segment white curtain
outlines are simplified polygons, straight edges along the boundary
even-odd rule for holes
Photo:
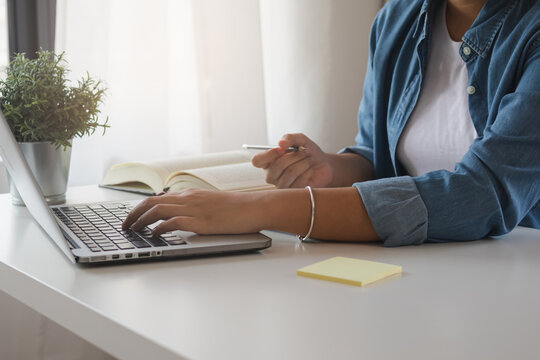
[[[104,81],[109,90],[102,110],[103,114],[102,121],[108,114],[110,127],[104,136],[98,134],[75,141],[73,147],[72,168],[70,174],[70,185],[98,183],[104,170],[113,163],[131,160],[144,160],[159,157],[168,157],[191,151],[200,151],[198,80],[190,1],[95,0],[90,2],[82,0],[57,1],[57,32],[56,45],[57,51],[65,51],[72,72],[70,77],[75,81],[87,71],[93,76]],[[174,121],[181,116],[190,121]]]

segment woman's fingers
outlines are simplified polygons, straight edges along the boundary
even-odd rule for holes
[[[194,232],[199,233],[199,230],[196,225],[197,219],[193,217],[185,216],[176,216],[161,223],[153,229],[152,234],[156,236],[172,231],[181,229],[185,231],[190,231]]]
[[[160,220],[167,220],[174,217],[184,215],[187,210],[184,205],[168,204],[156,204],[141,215],[139,217],[130,227],[133,230],[137,231],[148,225],[152,224]]]
[[[122,224],[122,228],[125,230],[131,227],[132,224],[145,212],[150,208],[155,205],[160,201],[166,198],[166,196],[162,196],[158,197],[150,197],[145,199],[138,204],[128,215]]]
[[[279,188],[285,188],[295,186],[305,183],[312,177],[314,171],[311,171],[309,177],[303,175],[308,169],[326,160],[323,151],[305,135],[301,133],[295,133],[293,134],[286,134],[279,142],[279,148],[272,149],[261,153],[254,156],[252,160],[253,166],[266,169],[266,182],[275,185]],[[291,152],[286,152],[287,147],[296,147],[301,148],[297,151]],[[301,180],[297,179],[302,176]]]
[[[310,180],[314,173],[314,169],[310,168],[295,179],[295,181],[289,186],[292,188],[302,188],[308,185],[310,185]]]
[[[292,134],[288,134],[284,135],[280,141],[278,143],[281,148],[285,149],[291,146],[304,147],[309,147],[309,146],[312,142],[307,136],[301,133],[296,133]]]
[[[182,204],[181,197],[178,195],[182,193],[174,193],[160,196],[153,197],[149,197],[140,202],[128,215],[122,224],[122,228],[125,230],[131,227],[132,224],[143,214],[156,205],[161,204]]]
[[[309,157],[305,157],[300,160],[290,165],[282,172],[281,176],[277,179],[276,186],[279,188],[288,188],[292,187],[292,184],[307,171],[311,168],[311,163]]]
[[[252,159],[252,163],[255,167],[265,169],[269,167],[275,160],[282,156],[286,152],[280,148],[275,148],[256,154]]]
[[[278,145],[279,147],[265,151],[255,155],[252,159],[252,164],[256,167],[266,169],[275,161],[286,154],[286,149],[293,146],[309,148],[313,144],[311,140],[305,135],[300,133],[294,134],[287,134],[283,136]]]
[[[310,156],[303,151],[298,151],[296,152],[291,152],[284,155],[276,160],[266,169],[267,171],[266,181],[271,184],[277,185],[280,178],[285,175],[285,174],[292,165],[301,161],[308,158]]]

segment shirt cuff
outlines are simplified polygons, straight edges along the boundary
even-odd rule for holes
[[[373,165],[373,150],[370,148],[363,146],[352,146],[341,149],[338,153],[338,154],[345,153],[353,153],[358,154],[364,157],[370,161]]]
[[[353,184],[358,190],[373,226],[377,234],[384,242],[384,246],[391,247],[415,244],[422,244],[427,238],[428,216],[427,209],[412,178],[408,176],[402,176],[357,183]]]

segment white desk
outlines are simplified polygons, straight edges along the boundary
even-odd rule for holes
[[[386,359],[538,359],[540,352],[540,285],[540,231],[522,228],[501,239],[449,244],[431,244],[388,249],[376,244],[347,244],[325,243],[298,245],[292,236],[271,232],[265,233],[274,239],[272,247],[260,253],[219,257],[89,268],[73,265],[61,254],[32,220],[25,209],[11,206],[9,195],[1,195],[0,210],[4,232],[0,241],[0,289],[113,355],[123,359]],[[404,274],[363,288],[295,276],[295,269],[337,255],[341,255],[402,265]],[[129,194],[91,187],[69,189],[68,198],[70,203],[134,197]]]

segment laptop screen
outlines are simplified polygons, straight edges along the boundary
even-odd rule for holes
[[[19,193],[30,213],[33,217],[62,251],[66,254],[71,261],[75,263],[75,258],[71,252],[70,248],[45,200],[40,188],[25,159],[17,143],[1,110],[0,111],[0,154],[11,177]]]

